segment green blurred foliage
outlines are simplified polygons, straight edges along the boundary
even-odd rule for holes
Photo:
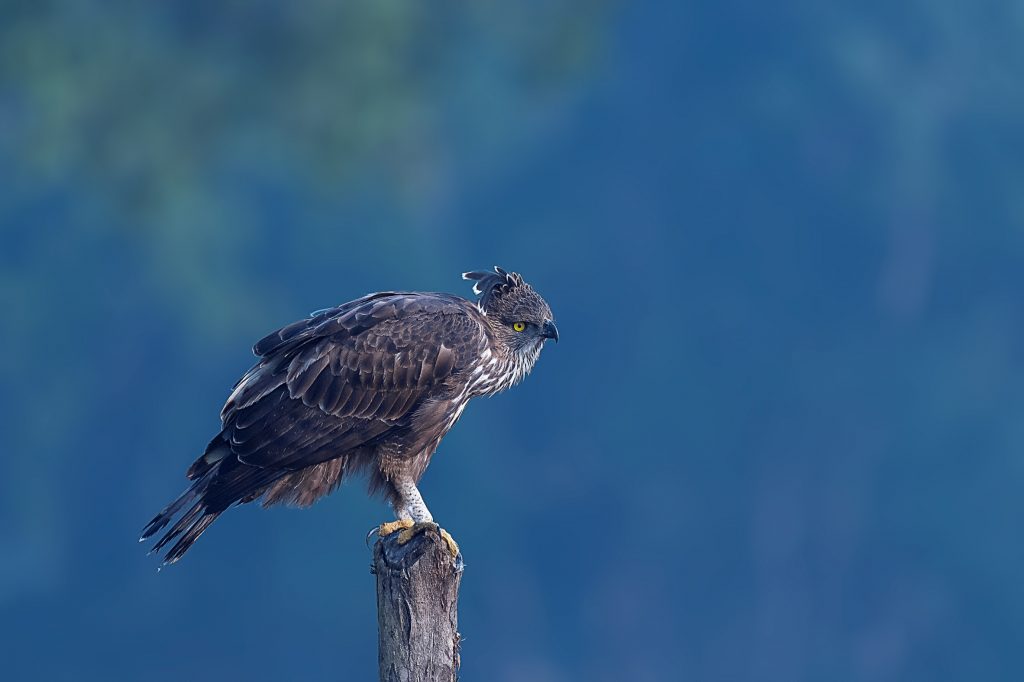
[[[238,184],[299,186],[318,200],[341,200],[380,184],[399,202],[398,220],[422,210],[449,181],[451,157],[461,144],[492,159],[533,133],[569,87],[586,77],[608,15],[608,3],[532,3],[528,12],[499,3],[328,2],[299,3],[253,2],[200,3],[67,2],[13,3],[5,8],[0,31],[0,80],[9,159],[23,174],[15,195],[20,200],[64,186],[75,187],[74,213],[92,213],[64,228],[111,231],[137,242],[150,262],[146,270],[185,308],[203,300],[203,325],[238,323],[225,313],[243,289],[256,286],[243,264],[253,255],[247,244],[254,217],[250,198],[238,195]]]

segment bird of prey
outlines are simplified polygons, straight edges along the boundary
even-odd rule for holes
[[[221,412],[221,429],[186,473],[192,484],[145,527],[140,541],[148,540],[177,518],[152,549],[157,553],[173,542],[165,554],[165,563],[175,563],[226,508],[260,499],[264,507],[281,503],[308,506],[357,472],[368,473],[370,492],[384,494],[398,520],[380,525],[381,536],[401,529],[400,542],[434,521],[416,486],[444,435],[455,425],[470,399],[494,394],[517,384],[531,371],[547,339],[559,340],[549,304],[518,274],[495,267],[493,272],[466,272],[462,278],[474,281],[475,301],[444,293],[379,292],[313,314],[259,339],[252,349],[259,361],[237,382]],[[453,554],[458,547],[446,536]]]

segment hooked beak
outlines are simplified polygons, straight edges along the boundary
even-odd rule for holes
[[[553,339],[557,344],[559,336],[557,328],[551,319],[544,323],[542,328],[541,337],[547,339]]]

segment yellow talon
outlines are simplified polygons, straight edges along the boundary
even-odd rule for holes
[[[453,558],[458,557],[460,551],[458,545],[450,534],[434,522],[426,522],[414,523],[408,520],[400,520],[382,525],[380,531],[382,537],[400,528],[402,529],[397,538],[398,544],[405,544],[418,534],[429,529],[436,530],[448,548]]]
[[[391,534],[396,531],[402,529],[408,529],[414,527],[414,522],[410,519],[399,519],[394,521],[381,524],[377,531],[379,537],[384,537]],[[399,542],[404,544],[407,539],[404,541],[400,539]]]
[[[397,540],[398,544],[405,544],[411,540],[416,535],[428,529],[438,529],[438,525],[433,522],[421,522],[412,524],[400,532]]]
[[[439,528],[440,535],[447,545],[450,552],[453,558],[457,558],[460,554],[460,550],[458,545],[452,536],[443,528]]]

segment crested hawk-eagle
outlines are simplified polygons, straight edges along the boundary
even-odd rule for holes
[[[221,412],[222,428],[187,471],[190,487],[146,525],[141,540],[147,540],[178,518],[153,547],[156,553],[172,542],[164,562],[175,563],[222,512],[232,505],[262,500],[263,507],[285,502],[307,507],[356,472],[367,472],[371,492],[382,493],[391,504],[398,521],[382,526],[390,529],[432,522],[432,517],[416,486],[445,433],[455,424],[470,398],[494,394],[515,385],[532,370],[546,339],[559,339],[549,305],[520,275],[495,267],[493,272],[467,272],[462,277],[474,281],[475,302],[446,293],[380,292],[325,310],[269,334],[252,348],[259,361],[238,381]]]

